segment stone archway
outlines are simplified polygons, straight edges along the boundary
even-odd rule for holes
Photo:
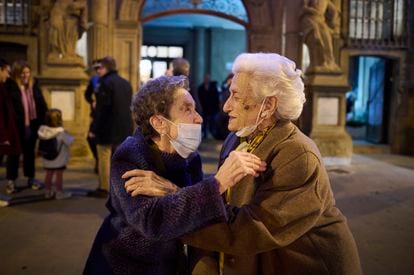
[[[143,8],[145,4],[145,0],[117,0],[114,12],[116,16],[114,27],[114,57],[118,60],[120,73],[131,80],[133,87],[137,87],[139,71],[138,64],[140,57],[139,46],[142,40],[142,20],[141,16]],[[248,17],[248,21],[245,25],[247,34],[247,52],[256,52],[260,51],[267,52],[282,52],[282,30],[283,10],[284,1],[254,0],[241,0],[246,10]],[[202,13],[198,11],[195,13]]]

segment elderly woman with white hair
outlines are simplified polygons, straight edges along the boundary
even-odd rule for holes
[[[267,162],[267,170],[256,178],[247,176],[228,191],[226,195],[228,218],[227,222],[216,224],[186,236],[182,240],[186,243],[205,250],[194,262],[193,274],[223,274],[227,275],[282,274],[362,274],[356,245],[345,218],[336,206],[326,170],[322,162],[320,152],[312,140],[306,136],[291,122],[300,116],[305,100],[304,85],[301,79],[301,71],[297,69],[294,62],[278,54],[264,53],[238,55],[233,66],[234,77],[230,88],[231,94],[223,108],[229,115],[229,130],[232,131],[224,142],[220,155],[220,166],[233,150],[250,152]],[[135,183],[141,187],[140,194],[145,194],[144,186],[152,189],[152,184]]]

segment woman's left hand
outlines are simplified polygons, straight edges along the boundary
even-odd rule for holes
[[[177,192],[179,188],[168,180],[161,177],[151,171],[142,170],[138,169],[134,169],[126,172],[121,177],[126,180],[125,185],[124,185],[127,192],[131,193],[131,196],[135,196],[142,195],[156,197],[164,196],[168,194]]]

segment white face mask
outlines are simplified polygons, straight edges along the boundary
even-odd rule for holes
[[[236,136],[241,137],[246,137],[253,133],[257,128],[257,127],[261,122],[262,124],[263,118],[264,112],[262,115],[262,112],[266,99],[265,97],[263,101],[262,101],[260,109],[258,114],[256,120],[255,124],[248,126],[244,127],[236,132]]]
[[[177,124],[167,119],[166,120],[173,124],[177,127],[177,136],[174,140],[168,135],[167,135],[170,139],[171,144],[179,155],[184,158],[188,158],[189,155],[197,150],[201,142],[202,138],[202,128],[201,124],[195,124],[179,123]]]

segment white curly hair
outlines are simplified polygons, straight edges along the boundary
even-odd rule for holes
[[[292,120],[296,120],[301,114],[305,101],[304,84],[301,78],[302,71],[296,68],[295,62],[283,56],[273,53],[243,53],[238,56],[235,61],[232,69],[233,73],[245,73],[249,74],[249,86],[257,102],[262,101],[265,97],[274,96],[278,98],[278,104],[276,112],[277,119]]]

